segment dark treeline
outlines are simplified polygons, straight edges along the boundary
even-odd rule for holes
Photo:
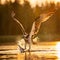
[[[23,6],[19,4],[16,2],[15,3],[11,3],[3,5],[0,5],[0,34],[1,36],[6,35],[21,35],[22,34],[21,27],[12,19],[11,15],[12,9],[16,14],[16,16],[15,16],[23,25],[27,33],[29,33],[31,29],[33,21],[35,20],[35,18],[39,16],[42,12],[50,10],[56,8],[53,2],[53,5],[52,2],[50,6],[48,6],[48,4],[45,6],[41,5],[43,6],[41,7],[36,6],[36,7],[32,9],[28,2],[25,2]],[[41,36],[42,36],[42,34],[45,38],[42,37],[40,38],[44,40],[46,37],[44,36],[48,36],[49,34],[49,37],[47,39],[49,38],[51,40],[53,35],[56,35],[54,34],[59,35],[60,35],[60,10],[58,5],[57,8],[58,6],[57,10],[58,9],[56,12],[49,20],[42,24],[39,32],[38,35]]]

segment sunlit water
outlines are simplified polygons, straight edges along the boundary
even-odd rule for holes
[[[42,58],[41,60],[44,58],[44,60],[60,60],[60,42],[42,42],[36,45],[31,45],[31,50],[34,50],[35,52],[31,52],[31,54],[35,54],[36,56],[39,56],[40,58]],[[35,51],[35,50],[38,50],[38,51]],[[39,51],[40,50],[40,51]]]
[[[31,52],[31,55],[35,55],[37,56],[40,57],[40,60],[43,60],[44,57],[44,60],[60,60],[60,42],[42,42],[37,44],[37,45],[36,44],[35,45],[31,45],[31,50],[34,50],[34,52]],[[20,59],[20,55],[22,58],[21,60],[24,60],[24,57],[25,57],[25,53],[22,53],[20,52],[20,49],[17,48],[18,46],[16,46],[14,47],[16,50],[9,50],[9,51],[5,51],[3,52],[3,51],[0,51],[0,53],[17,53],[18,54],[17,57]],[[35,51],[35,50],[40,50],[40,51]],[[2,48],[0,45],[0,49]],[[4,46],[3,46],[3,49],[4,49]],[[5,46],[6,48],[7,46]],[[15,47],[17,47],[15,48]],[[13,48],[13,47],[12,47]],[[17,49],[16,48],[17,48]]]

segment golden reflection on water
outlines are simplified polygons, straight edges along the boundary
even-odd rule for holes
[[[60,42],[57,42],[56,45],[56,53],[58,54],[56,54],[58,59],[56,60],[60,60]]]
[[[60,42],[49,42],[47,43],[47,42],[41,42],[41,43],[39,43],[38,45],[32,45],[32,47],[31,48],[34,48],[31,50],[35,49],[37,50],[40,49],[41,51],[38,51],[38,52],[31,52],[31,54],[35,54],[37,56],[41,58],[41,56],[46,58],[46,60],[60,60]],[[21,55],[22,58],[22,55],[20,54],[19,55]],[[33,58],[33,60],[35,59]],[[24,59],[21,59],[24,60]],[[38,47],[36,48],[36,47]],[[24,58],[25,56],[23,58]],[[24,54],[23,54],[24,55]]]

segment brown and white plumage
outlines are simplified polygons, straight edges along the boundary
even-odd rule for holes
[[[15,15],[14,11],[12,11],[12,14],[11,14],[14,21],[16,21],[20,26],[24,37],[26,42],[29,42],[30,38],[32,41],[32,38],[35,34],[36,36],[39,31],[41,24],[49,19],[54,13],[54,11],[52,12],[48,12],[40,14],[41,15],[37,17],[33,23],[32,26],[31,30],[29,34],[27,34],[23,26],[20,22],[21,21],[19,21],[14,17]]]
[[[12,10],[12,14],[11,14],[14,21],[15,21],[20,25],[22,33],[23,33],[23,35],[25,42],[24,40],[25,44],[25,51],[26,49],[26,43],[30,44],[29,45],[29,51],[31,47],[31,43],[33,43],[33,38],[36,34],[37,36],[37,34],[39,31],[41,24],[46,21],[53,15],[55,11],[51,12],[44,13],[40,14],[41,15],[37,17],[33,23],[32,26],[31,30],[29,34],[27,34],[23,26],[20,22],[21,21],[17,20],[14,16],[15,16],[15,14]],[[23,43],[23,42],[22,41],[22,43]]]
[[[41,24],[49,19],[54,13],[55,12],[47,12],[49,13],[44,13],[42,14],[38,17],[37,17],[33,23],[32,28],[30,33],[30,37],[31,37],[37,34],[39,31]]]

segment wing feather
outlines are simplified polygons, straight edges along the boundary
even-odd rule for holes
[[[39,31],[41,24],[42,23],[46,21],[52,16],[54,12],[48,12],[50,13],[45,13],[41,14],[38,18],[36,18],[32,25],[31,32],[30,33],[30,37],[34,36],[35,34],[36,36]]]
[[[22,35],[27,35],[27,34],[21,22],[14,17],[15,15],[14,11],[12,11],[12,14],[11,14],[14,21],[15,21],[20,25],[22,33],[24,34]]]

